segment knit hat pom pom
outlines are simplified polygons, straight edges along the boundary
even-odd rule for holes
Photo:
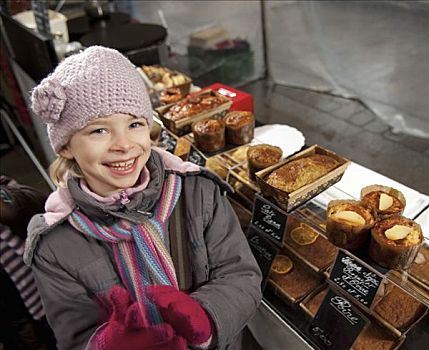
[[[60,120],[61,114],[65,105],[67,97],[63,87],[59,81],[52,77],[48,79],[44,79],[39,86],[34,89],[32,93],[32,108],[41,118],[45,123],[55,123]]]

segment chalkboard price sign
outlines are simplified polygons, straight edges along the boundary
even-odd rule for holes
[[[188,159],[191,162],[200,166],[205,166],[206,162],[206,158],[197,150],[192,146],[191,147],[191,148]]]
[[[162,129],[160,134],[158,146],[162,148],[165,148],[168,152],[173,153],[177,144],[177,140],[164,129]]]
[[[348,294],[364,306],[369,308],[382,281],[382,277],[373,272],[361,264],[355,259],[344,252],[340,250],[338,253],[336,260],[330,275],[330,280]]]
[[[329,289],[314,319],[309,327],[309,332],[315,342],[323,349],[342,350],[349,349],[352,345],[357,337],[369,322],[367,318],[360,313],[345,297],[338,294]]]
[[[279,249],[267,239],[265,238],[263,234],[251,225],[250,224],[248,231],[247,238],[251,249],[254,256],[262,272],[263,278],[263,287],[266,281],[270,270],[271,264],[275,257],[278,253]]]
[[[256,193],[253,214],[251,223],[256,227],[266,234],[278,244],[282,243],[287,221],[287,215],[284,211],[274,204]]]

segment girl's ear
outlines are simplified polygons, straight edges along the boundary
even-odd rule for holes
[[[60,155],[65,158],[70,160],[74,159],[74,157],[70,149],[69,145],[65,145],[59,152]]]

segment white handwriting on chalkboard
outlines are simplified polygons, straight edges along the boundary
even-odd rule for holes
[[[346,270],[351,272],[354,271],[360,272],[362,268],[362,267],[356,264],[353,260],[353,259],[348,256],[344,256],[341,261],[347,267],[343,270],[346,271]]]
[[[330,346],[332,345],[332,343],[327,337],[324,333],[326,333],[320,328],[316,326],[315,326],[311,328],[314,335],[319,337],[325,345]]]
[[[260,240],[258,236],[253,236],[250,240],[250,242],[255,249],[261,254],[261,256],[268,260],[272,260],[273,259],[273,255],[265,248],[261,246],[260,245]]]
[[[347,321],[353,325],[357,324],[359,320],[354,314],[352,310],[351,309],[351,304],[345,299],[339,296],[333,296],[330,301],[330,305],[333,307],[338,311],[345,317]]]
[[[264,204],[261,208],[261,213],[266,215],[263,217],[263,221],[272,226],[276,228],[276,229],[280,229],[280,224],[273,220],[273,215],[274,217],[275,213],[268,204]]]

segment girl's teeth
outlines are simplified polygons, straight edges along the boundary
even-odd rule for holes
[[[133,163],[134,165],[134,160],[129,160],[131,161],[123,162],[111,163],[109,166],[118,170],[127,170],[132,167]]]

